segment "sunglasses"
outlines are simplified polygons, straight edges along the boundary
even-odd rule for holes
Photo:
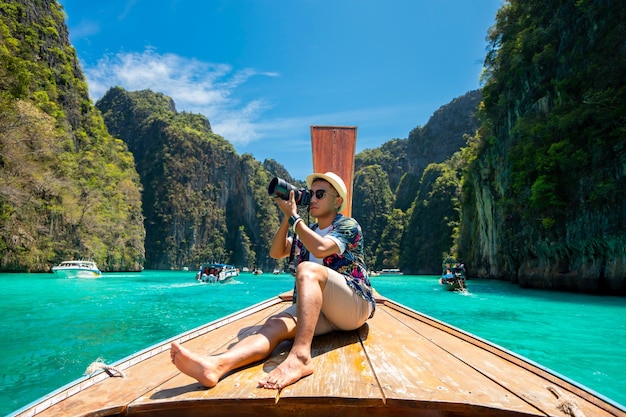
[[[320,200],[324,198],[327,192],[327,190],[321,189],[317,190],[316,189],[313,193],[312,191],[312,197],[313,195],[319,200]]]

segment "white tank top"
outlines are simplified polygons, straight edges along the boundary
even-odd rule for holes
[[[319,236],[324,237],[329,232],[332,225],[326,228],[322,229],[318,228],[314,230]],[[323,259],[317,258],[309,251],[309,261],[324,265],[323,264]]]

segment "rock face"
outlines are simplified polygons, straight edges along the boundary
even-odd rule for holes
[[[392,139],[378,148],[364,150],[355,156],[355,189],[352,215],[365,226],[366,258],[373,269],[399,267],[408,274],[440,274],[442,254],[448,252],[454,246],[453,235],[459,221],[458,199],[463,158],[455,155],[466,145],[468,137],[473,136],[480,125],[477,114],[481,94],[479,90],[469,92],[438,109],[423,128],[419,126],[412,130],[408,139]]]
[[[466,135],[473,136],[481,125],[478,116],[478,105],[482,97],[481,90],[473,90],[440,107],[431,117],[424,127],[417,127],[410,132],[408,140],[408,159],[409,163],[408,172],[419,179],[428,165],[432,163],[441,163],[449,158],[462,147],[466,146]]]
[[[139,178],[132,157],[124,143],[108,134],[101,117],[88,96],[87,87],[74,49],[70,44],[62,7],[55,1],[2,1],[0,18],[0,159],[0,271],[49,271],[51,266],[67,259],[92,258],[103,271],[139,271],[143,266],[144,250]]]
[[[616,29],[626,17],[626,3],[584,5],[573,1],[545,4],[512,0],[510,5],[502,10],[490,35],[491,47],[486,60],[486,81],[483,91],[484,123],[475,140],[475,158],[471,161],[465,177],[459,249],[473,276],[507,279],[527,287],[600,293],[626,294],[626,168],[625,121],[626,105],[626,75],[613,69],[626,67],[626,32]]]
[[[212,132],[209,121],[202,115],[177,112],[173,101],[162,94],[149,91],[128,92],[118,87],[108,91],[96,105],[101,111],[110,132],[125,141],[134,155],[143,186],[143,202],[146,236],[146,269],[161,269],[195,267],[203,262],[216,261],[227,262],[243,266],[257,265],[265,269],[276,266],[268,255],[272,235],[278,226],[279,217],[272,201],[267,195],[267,186],[273,176],[249,156],[239,156],[229,142]]]

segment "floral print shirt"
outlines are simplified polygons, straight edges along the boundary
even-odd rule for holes
[[[344,276],[348,285],[360,296],[371,303],[372,307],[372,311],[370,318],[374,315],[375,306],[376,304],[373,295],[371,285],[364,260],[362,230],[360,225],[355,219],[338,214],[332,223],[326,237],[331,236],[344,244],[346,250],[341,254],[333,254],[323,259],[323,265],[332,269],[338,272]],[[296,245],[299,250],[298,263],[309,260],[309,252],[300,240],[296,240]],[[310,226],[313,231],[320,227],[315,223]],[[294,287],[294,304],[297,296],[296,292]]]

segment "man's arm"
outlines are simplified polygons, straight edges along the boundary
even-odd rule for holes
[[[299,221],[296,227],[296,231],[302,243],[312,255],[317,258],[322,259],[333,254],[337,254],[340,253],[340,249],[334,240],[324,237],[319,236],[318,234],[306,225],[305,225],[303,221]]]

